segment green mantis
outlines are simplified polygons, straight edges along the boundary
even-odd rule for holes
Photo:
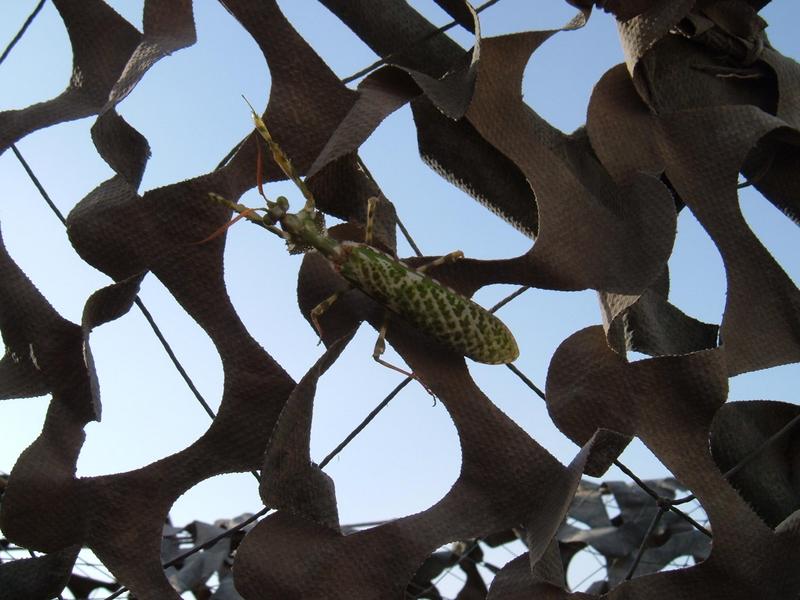
[[[322,214],[316,209],[313,195],[294,169],[288,157],[270,134],[262,119],[252,110],[256,129],[268,146],[275,161],[287,177],[293,181],[305,198],[305,206],[296,213],[290,213],[288,199],[279,196],[274,202],[267,200],[260,185],[261,177],[259,172],[259,190],[267,203],[266,208],[254,209],[232,202],[212,193],[212,198],[240,214],[237,218],[246,218],[286,240],[290,250],[314,249],[327,259],[334,269],[354,287],[362,291],[393,313],[455,352],[485,364],[502,364],[514,361],[519,353],[515,339],[504,323],[475,302],[428,276],[425,272],[430,268],[463,258],[461,251],[452,252],[421,267],[414,268],[372,246],[374,216],[377,198],[369,198],[364,243],[338,241],[327,235]],[[412,375],[381,359],[385,346],[386,323],[385,319],[372,356],[377,362],[407,375]],[[316,331],[321,334],[319,318],[340,296],[341,292],[332,295],[313,309],[310,316]]]

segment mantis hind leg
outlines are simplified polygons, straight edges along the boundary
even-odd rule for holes
[[[373,359],[378,363],[386,367],[416,380],[420,383],[423,387],[434,399],[434,406],[436,402],[436,396],[422,380],[412,372],[407,371],[380,358],[386,350],[385,336],[388,324],[388,314],[385,316],[383,324],[380,329],[378,338],[374,347],[373,354]]]
[[[445,264],[451,263],[464,258],[463,252],[459,250],[451,252],[415,269],[418,273],[424,273],[427,269]]]

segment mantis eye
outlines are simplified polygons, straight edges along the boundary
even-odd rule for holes
[[[267,201],[268,210],[264,220],[268,220],[273,224],[279,221],[288,211],[289,206],[288,201],[285,197],[282,196],[277,198],[275,202]]]

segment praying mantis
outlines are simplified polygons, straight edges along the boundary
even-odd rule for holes
[[[298,187],[305,199],[305,206],[296,213],[289,213],[289,201],[283,195],[272,202],[265,197],[261,183],[261,155],[259,150],[258,189],[268,205],[264,208],[249,208],[212,193],[211,197],[239,214],[230,224],[243,217],[286,240],[290,251],[317,250],[350,285],[349,289],[357,288],[390,311],[454,352],[486,364],[503,364],[513,362],[520,352],[513,334],[501,320],[470,299],[425,274],[428,269],[463,258],[462,251],[452,252],[420,267],[412,267],[372,246],[374,218],[377,198],[368,199],[367,218],[364,243],[337,240],[327,235],[322,214],[316,208],[314,196],[295,170],[289,158],[271,135],[264,122],[250,106],[256,129],[267,145],[274,160],[283,172]],[[384,318],[372,356],[378,363],[409,376],[415,376],[383,360],[388,318]],[[322,334],[319,318],[344,292],[337,292],[311,310],[310,318],[318,334]]]

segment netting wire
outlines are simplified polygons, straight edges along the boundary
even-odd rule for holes
[[[26,19],[20,29],[6,47],[0,56],[0,65],[5,60],[19,40],[23,37],[28,28],[33,22],[44,6],[46,0],[40,0],[31,13]]]

